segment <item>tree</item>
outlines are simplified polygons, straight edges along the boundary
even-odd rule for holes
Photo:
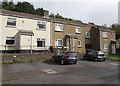
[[[55,18],[63,19],[64,18],[60,15],[59,14],[58,12],[55,16]]]
[[[19,2],[14,6],[16,7],[15,11],[20,12],[30,13],[34,13],[35,9],[34,11],[34,6],[28,2]]]
[[[2,3],[2,8],[6,10],[9,10],[14,11],[15,9],[15,5],[13,1],[12,0],[9,2],[6,0],[4,0]]]
[[[114,24],[110,27],[112,27],[112,30],[114,30],[116,34],[116,39],[120,39],[120,25],[118,24]]]
[[[34,13],[34,14],[42,16],[44,16],[44,12],[43,8],[37,8]]]
[[[52,12],[49,16],[49,17],[54,18],[55,17],[53,13]]]

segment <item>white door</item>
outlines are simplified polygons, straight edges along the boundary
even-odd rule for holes
[[[20,49],[25,50],[30,50],[31,46],[30,48],[31,43],[32,39],[31,41],[31,36],[21,35],[20,38]]]
[[[112,54],[116,54],[116,49],[115,44],[112,44],[111,46],[112,50]]]

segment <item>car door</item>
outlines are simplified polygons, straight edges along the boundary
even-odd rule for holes
[[[89,59],[87,60],[92,60],[93,57],[92,52],[93,51],[89,51],[88,54],[87,58]]]

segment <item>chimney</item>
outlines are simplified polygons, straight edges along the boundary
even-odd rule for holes
[[[44,17],[49,17],[49,11],[48,10],[44,10]]]

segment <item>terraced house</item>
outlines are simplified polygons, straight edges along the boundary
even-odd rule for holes
[[[115,54],[116,52],[116,43],[115,32],[109,28],[105,26],[94,25],[93,22],[91,25],[91,23],[86,26],[88,27],[84,29],[85,31],[86,37],[85,44],[85,48],[88,49],[100,50],[105,52],[106,53],[110,53]]]
[[[0,51],[4,52],[8,51],[6,52],[36,52],[49,50],[52,45],[52,47],[54,50],[55,48],[60,49],[66,49],[64,50],[79,52],[83,54],[85,53],[86,49],[90,49],[101,50],[108,53],[109,52],[115,53],[115,48],[116,44],[115,35],[114,31],[113,31],[108,28],[104,26],[100,26],[92,24],[88,24],[81,22],[71,21],[62,19],[52,18],[48,17],[49,12],[47,11],[45,11],[45,16],[42,17],[40,16],[24,13],[15,12],[9,11],[5,11],[5,10],[1,12],[0,17],[0,18],[2,21],[0,22],[2,26],[0,28],[1,31],[0,31],[2,35],[0,43]]]
[[[39,16],[37,16],[29,14],[15,12],[7,11],[2,11],[2,12],[0,16],[0,20],[2,20],[2,27],[0,28],[2,33],[2,37],[1,41],[2,39],[0,46],[0,50],[9,52],[32,52],[41,50],[45,50],[49,48],[50,44],[50,22]]]
[[[51,36],[52,40],[52,46],[55,48],[63,48],[70,51],[81,52],[83,53],[85,49],[84,44],[85,44],[84,41],[85,43],[84,34],[84,24],[81,22],[77,22],[69,21],[54,19],[52,23],[52,29],[51,34],[52,32],[52,38]]]

